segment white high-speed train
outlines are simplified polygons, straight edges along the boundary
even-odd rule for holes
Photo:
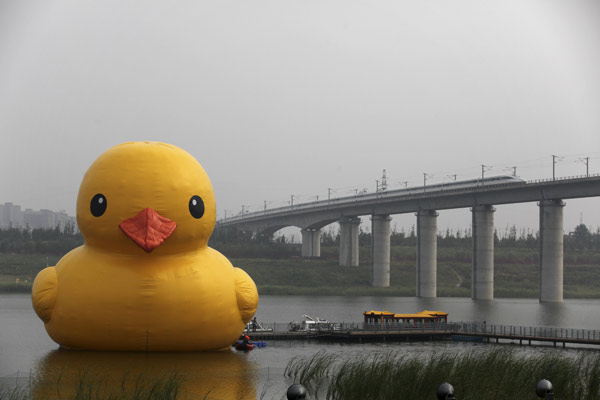
[[[440,183],[418,187],[408,188],[408,190],[422,189],[426,192],[444,190],[465,189],[495,185],[514,184],[523,184],[525,181],[515,176],[507,175],[496,176],[480,179],[482,178],[442,183]],[[407,190],[406,188],[401,190]]]
[[[360,201],[365,201],[398,196],[408,196],[445,191],[464,190],[486,187],[490,187],[502,185],[514,185],[525,184],[525,181],[515,176],[505,175],[500,175],[491,177],[431,184],[422,186],[416,186],[399,189],[380,191],[376,193],[360,193],[349,196],[332,198],[327,200],[320,200],[312,202],[294,204],[293,207],[285,206],[257,212],[253,212],[231,218],[230,221],[258,215],[270,214],[292,209],[299,210],[321,206],[351,204]]]
[[[375,193],[369,193],[333,199],[330,202],[337,204],[359,200],[364,200],[375,199],[385,197],[408,195],[437,192],[442,191],[459,190],[472,189],[480,187],[487,187],[510,184],[525,184],[525,181],[515,176],[505,175],[491,177],[458,181],[431,184],[422,186],[416,186],[398,189],[382,191]],[[323,203],[328,201],[320,202],[317,203]]]

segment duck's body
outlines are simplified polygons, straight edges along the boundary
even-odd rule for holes
[[[174,351],[203,349],[210,342],[210,349],[228,348],[238,337],[254,311],[239,309],[238,295],[243,298],[244,288],[251,290],[253,283],[246,273],[232,265],[222,254],[208,247],[198,252],[173,256],[148,258],[143,268],[127,258],[96,251],[84,245],[66,254],[55,267],[49,267],[47,283],[35,282],[39,292],[54,287],[56,298],[46,329],[53,340],[67,348],[78,349],[143,351]],[[52,272],[58,285],[52,282]]]
[[[258,297],[254,283],[245,272],[235,267],[220,253],[207,246],[204,237],[193,246],[188,245],[190,233],[186,232],[186,225],[180,221],[169,239],[154,251],[141,248],[123,234],[127,230],[121,226],[122,232],[109,229],[114,223],[108,216],[108,226],[100,226],[108,231],[107,242],[101,242],[96,238],[73,250],[63,257],[56,266],[44,269],[35,280],[32,295],[33,305],[52,339],[64,347],[76,349],[144,351],[179,351],[227,349],[238,337],[256,310]],[[104,191],[109,207],[121,197],[101,185],[85,195],[83,200],[86,204],[96,191]],[[81,216],[78,200],[78,222],[100,223],[99,217],[87,218]],[[160,215],[167,217],[178,216],[164,209]],[[186,204],[190,194],[185,192],[182,197]],[[116,218],[122,223],[127,219],[117,214]],[[205,201],[211,207],[211,201],[205,195]],[[82,229],[85,238],[88,226]],[[145,202],[157,202],[153,197]]]

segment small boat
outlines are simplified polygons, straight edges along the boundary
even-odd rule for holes
[[[255,344],[248,342],[249,343],[245,343],[241,341],[237,341],[234,345],[235,349],[239,351],[245,351],[245,352],[253,350],[256,347]]]
[[[242,340],[238,340],[232,345],[236,350],[241,351],[249,351],[254,349],[255,348],[263,348],[267,346],[267,343],[263,341],[251,342],[249,342],[245,344]]]

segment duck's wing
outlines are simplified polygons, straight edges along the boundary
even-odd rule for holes
[[[56,301],[57,293],[57,275],[55,267],[47,267],[38,273],[34,281],[32,289],[32,301],[33,307],[37,315],[46,323],[50,321],[52,312]]]
[[[255,313],[258,305],[258,294],[256,286],[254,282],[246,272],[239,268],[234,267],[234,271],[235,287],[238,307],[240,311],[244,324],[247,324]]]

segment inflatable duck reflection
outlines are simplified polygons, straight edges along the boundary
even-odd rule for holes
[[[30,384],[28,399],[60,400],[71,399],[217,399],[257,400],[258,366],[242,353],[229,351],[183,352],[155,352],[151,353],[133,352],[66,351],[54,350],[37,360],[32,373],[35,378]]]
[[[77,200],[77,222],[86,243],[66,254],[55,266],[43,269],[35,279],[32,291],[33,306],[51,338],[63,347],[74,349],[133,351],[185,351],[226,349],[237,339],[256,311],[259,297],[254,282],[244,271],[235,267],[221,254],[207,245],[216,220],[215,200],[210,180],[200,164],[189,154],[176,146],[155,142],[133,142],[115,146],[104,153],[89,168],[82,181]]]

